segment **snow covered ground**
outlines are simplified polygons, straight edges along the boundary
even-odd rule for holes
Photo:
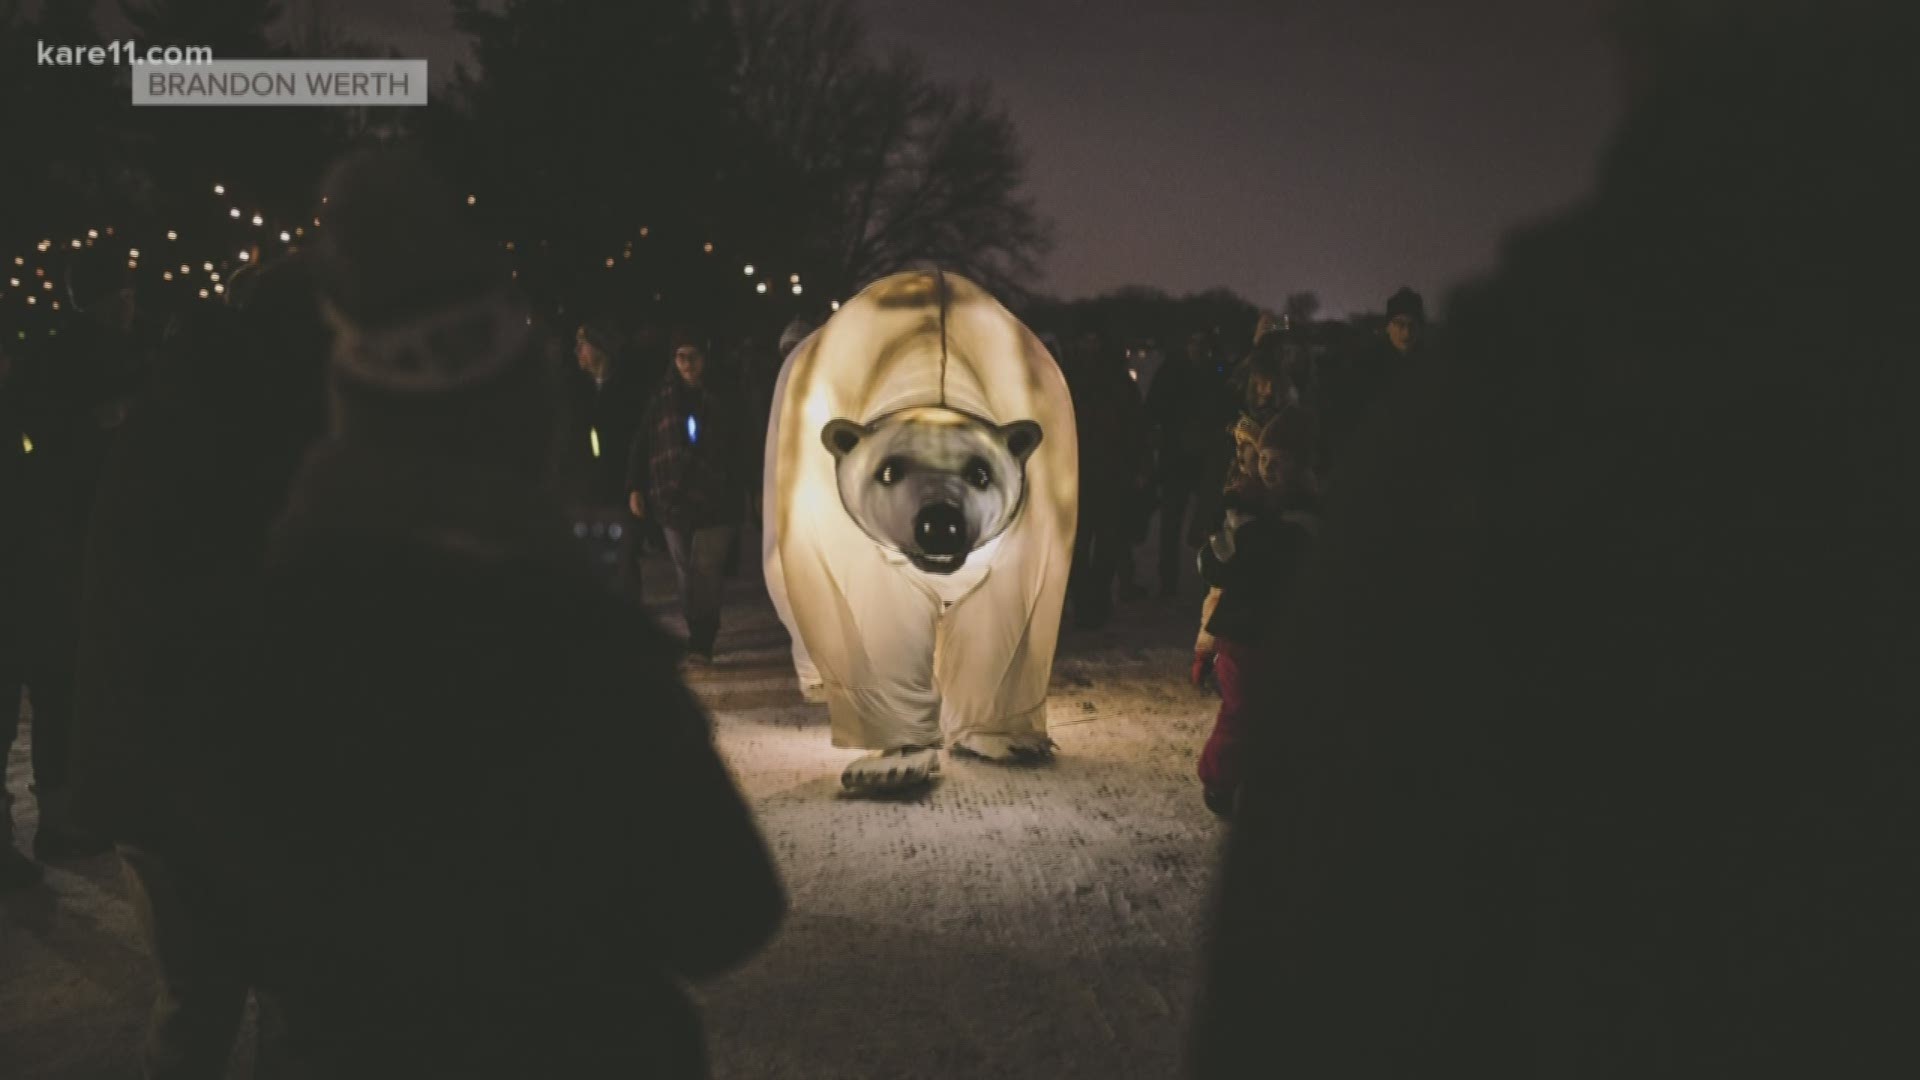
[[[802,703],[792,679],[785,638],[750,564],[747,578],[731,583],[718,662],[687,677],[715,716],[718,744],[755,809],[790,890],[791,914],[776,941],[739,971],[698,988],[717,1078],[1019,1077],[1176,1077],[1197,974],[1198,944],[1221,828],[1201,804],[1192,768],[1217,701],[1186,686],[1198,585],[1179,604],[1125,603],[1110,629],[1064,635],[1048,710],[1059,759],[1045,768],[1014,768],[948,758],[938,785],[912,801],[880,802],[842,797],[837,774],[854,753],[830,747],[824,707]],[[114,858],[106,856],[49,870],[45,887],[0,898],[0,1078],[137,1076],[134,1057],[152,985]],[[657,558],[648,563],[647,593],[663,623],[678,631],[670,568]],[[17,744],[7,764],[8,789],[24,797],[28,778],[26,746]],[[250,1076],[251,1019],[229,1075]],[[31,806],[18,804],[24,845],[32,836]]]

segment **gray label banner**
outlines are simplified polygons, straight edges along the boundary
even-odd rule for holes
[[[424,59],[288,59],[254,60],[227,59],[191,65],[148,65],[131,69],[132,103],[137,106],[158,105],[420,106],[427,105],[428,61]]]

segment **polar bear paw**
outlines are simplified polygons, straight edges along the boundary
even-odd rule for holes
[[[956,753],[1004,764],[1035,765],[1052,760],[1055,743],[1045,735],[1022,735],[1014,736],[973,733],[962,736],[954,741],[951,748]]]
[[[842,787],[851,792],[863,794],[880,794],[902,791],[930,783],[938,776],[940,764],[937,747],[912,746],[869,752],[846,765],[841,777]]]

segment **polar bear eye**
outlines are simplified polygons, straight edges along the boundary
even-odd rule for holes
[[[976,488],[984,490],[990,486],[993,479],[991,471],[984,460],[976,457],[970,460],[967,464],[964,472],[964,476],[967,482]]]
[[[905,463],[896,458],[890,458],[883,462],[875,475],[875,480],[880,484],[890,486],[903,478],[906,471]]]

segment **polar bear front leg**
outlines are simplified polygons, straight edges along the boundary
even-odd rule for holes
[[[975,732],[960,736],[951,745],[951,751],[961,756],[969,756],[1004,764],[1041,764],[1051,760],[1056,744],[1045,734],[1001,735]]]
[[[841,780],[844,790],[859,794],[883,794],[899,792],[928,784],[938,777],[940,766],[938,748],[934,746],[909,746],[870,752],[849,763],[842,772]]]

